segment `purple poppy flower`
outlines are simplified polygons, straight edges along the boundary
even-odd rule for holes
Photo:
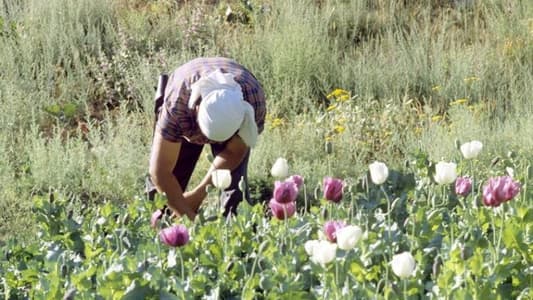
[[[151,217],[150,223],[152,228],[154,228],[156,227],[159,220],[162,216],[162,211],[159,209],[155,211],[154,212]]]
[[[503,202],[505,202],[509,201],[515,197],[520,191],[521,187],[519,183],[518,182],[513,180],[510,176],[503,176],[503,180],[504,182],[502,190],[503,194]]]
[[[163,229],[160,232],[160,239],[164,244],[175,247],[179,247],[184,245],[188,243],[189,239],[189,234],[187,228],[183,225],[174,225],[174,226]]]
[[[490,178],[487,183],[483,189],[483,203],[487,206],[497,207],[502,203],[508,201],[512,199],[519,193],[520,189],[520,184],[508,176],[504,176],[500,177]]]
[[[337,203],[342,199],[343,193],[343,181],[340,179],[329,177],[325,177],[323,181],[324,197],[326,200],[331,201]]]
[[[455,193],[458,195],[465,197],[470,194],[470,193],[472,189],[472,181],[470,178],[466,177],[458,177],[455,182]]]
[[[291,181],[295,183],[297,188],[300,189],[303,184],[303,177],[299,175],[292,175],[285,181]]]
[[[293,200],[287,203],[282,203],[278,202],[275,198],[272,198],[269,203],[269,206],[271,210],[273,216],[277,218],[278,219],[283,220],[291,217],[295,214],[296,208],[296,204]]]
[[[277,181],[276,180],[273,195],[274,193],[274,199],[279,203],[287,203],[295,201],[297,197],[298,193],[298,189],[296,183],[292,181]]]
[[[346,224],[342,221],[327,221],[324,225],[324,232],[326,236],[329,241],[335,243],[336,241],[336,231],[346,226]]]

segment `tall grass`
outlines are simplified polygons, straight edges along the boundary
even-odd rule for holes
[[[268,97],[269,121],[279,116],[286,124],[275,128],[268,123],[250,163],[251,177],[267,180],[271,163],[280,155],[289,158],[294,172],[302,173],[313,184],[326,174],[347,177],[364,176],[368,161],[379,158],[400,170],[411,153],[421,149],[436,160],[457,155],[454,140],[481,139],[487,146],[486,160],[515,149],[525,160],[532,158],[531,125],[533,85],[533,5],[526,1],[480,1],[458,5],[461,1],[425,1],[407,4],[395,1],[280,1],[253,1],[251,10],[237,1],[212,4],[153,1],[26,0],[18,1],[4,0],[0,6],[0,134],[1,174],[0,207],[6,212],[0,225],[0,236],[15,228],[30,228],[22,215],[28,214],[31,194],[62,188],[76,195],[88,195],[88,200],[105,198],[125,201],[142,191],[151,137],[153,89],[159,72],[168,72],[191,58],[203,55],[231,56],[246,65],[262,82]],[[324,111],[333,102],[325,96],[335,88],[347,89],[354,96],[348,109],[333,115]],[[324,137],[341,113],[351,118],[344,131],[335,137],[331,154],[326,154]],[[227,5],[250,16],[248,24],[224,21]],[[449,105],[458,99],[467,99],[464,105]],[[434,116],[444,117],[443,121],[431,121]]]

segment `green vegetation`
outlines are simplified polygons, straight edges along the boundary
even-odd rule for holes
[[[323,176],[336,176],[349,182],[344,205],[331,211],[372,232],[361,252],[386,236],[385,224],[375,225],[374,208],[387,210],[386,197],[400,197],[402,205],[420,199],[417,209],[397,212],[399,239],[382,243],[370,267],[353,256],[345,257],[342,271],[357,274],[345,280],[359,290],[349,295],[373,298],[372,290],[380,295],[402,296],[402,282],[390,276],[386,258],[409,246],[422,268],[431,268],[432,263],[423,251],[438,231],[442,240],[438,250],[444,276],[435,278],[420,270],[409,284],[409,293],[424,294],[430,283],[440,285],[440,297],[453,290],[468,292],[475,287],[479,297],[494,292],[505,298],[532,295],[526,287],[533,285],[531,235],[533,127],[533,6],[530,1],[487,1],[253,0],[249,1],[93,0],[0,0],[0,174],[0,256],[11,255],[0,267],[3,278],[15,258],[25,262],[0,287],[0,294],[12,290],[12,297],[41,297],[36,285],[57,285],[58,296],[73,285],[85,298],[108,293],[93,283],[76,282],[80,272],[95,272],[95,283],[107,281],[93,264],[106,268],[116,262],[118,241],[112,240],[94,245],[93,260],[70,265],[64,276],[47,283],[34,279],[42,272],[55,272],[41,253],[53,242],[69,255],[66,261],[87,250],[79,245],[79,234],[99,238],[93,220],[112,215],[101,207],[117,212],[128,211],[136,225],[116,223],[106,230],[123,230],[133,245],[126,248],[134,264],[146,255],[157,261],[167,254],[155,251],[154,234],[146,224],[155,205],[142,200],[152,129],[153,95],[158,73],[169,72],[194,56],[230,56],[248,67],[261,80],[268,97],[268,122],[249,163],[254,201],[269,201],[274,180],[268,172],[277,157],[286,157],[293,173],[304,176],[307,188],[297,207],[314,206],[287,224],[263,221],[259,207],[246,208],[244,214],[257,221],[265,240],[252,239],[246,231],[250,225],[240,216],[225,233],[213,233],[214,246],[228,237],[250,238],[243,273],[227,273],[218,288],[224,297],[236,296],[235,290],[253,293],[267,288],[276,289],[271,298],[288,289],[306,291],[301,297],[325,295],[313,288],[320,285],[330,293],[343,286],[333,267],[325,271],[305,259],[302,242],[313,237],[327,216],[313,217],[322,210],[320,191]],[[483,206],[472,212],[460,207],[453,193],[430,182],[436,161],[457,161],[459,174],[476,175],[479,204],[482,184],[491,176],[504,176],[510,167],[523,187],[518,197],[497,213]],[[385,193],[365,191],[368,164],[375,160],[386,162],[398,179],[390,179]],[[197,237],[183,249],[186,269],[193,270],[191,261],[208,229],[217,230],[221,220],[189,223]],[[267,278],[278,282],[275,288],[249,273],[249,266],[271,271],[295,255],[300,265]],[[471,140],[483,141],[483,151],[475,160],[475,168],[465,163],[456,146]],[[275,236],[284,230],[298,230],[283,252],[275,254]],[[238,240],[231,240],[227,257],[210,258],[217,266],[204,266],[202,277],[230,261]],[[165,268],[150,273],[171,286],[185,273]],[[56,195],[55,221],[43,220],[50,195]],[[399,224],[408,212],[425,226],[423,230]],[[135,280],[149,294],[159,289],[135,277],[122,281],[119,276],[117,283]],[[449,204],[449,213],[429,205],[434,196]],[[252,258],[261,247],[267,264],[258,266]],[[459,288],[452,285],[458,273],[468,279]],[[477,234],[475,239],[454,235],[461,231]],[[194,182],[210,163],[204,158]],[[194,288],[216,289],[215,285],[195,283]],[[473,250],[466,259],[457,245]],[[77,217],[75,224],[67,220],[68,210]],[[212,196],[203,214],[212,213]],[[415,178],[416,186],[399,178]],[[43,241],[33,241],[39,231]],[[385,273],[390,280],[379,283]],[[449,221],[455,225],[437,227]]]

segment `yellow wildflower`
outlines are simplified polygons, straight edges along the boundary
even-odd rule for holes
[[[269,128],[272,129],[280,127],[285,125],[285,119],[272,116],[271,114],[267,114],[265,118],[265,122],[267,123]]]
[[[328,112],[336,109],[337,107],[337,105],[335,104],[331,104],[333,105],[330,105],[327,109]]]
[[[284,125],[284,120],[280,118],[274,118],[271,123],[271,126],[269,126],[273,129],[281,126]]]
[[[336,101],[341,102],[345,102],[349,100],[350,99],[349,95],[345,94],[347,95],[342,95],[336,98]]]
[[[345,127],[341,125],[335,125],[334,128],[335,133],[340,134],[344,132],[345,131]]]
[[[504,42],[503,49],[503,53],[506,55],[512,55],[510,56],[517,54],[517,50],[518,51],[524,47],[524,40],[520,38],[506,38]]]
[[[467,84],[469,84],[479,80],[479,77],[473,76],[468,77],[464,78],[464,82]]]
[[[438,92],[443,88],[439,85],[435,85],[437,86],[432,87],[432,91]]]
[[[444,117],[440,115],[436,115],[432,117],[431,120],[431,121],[436,122],[441,121],[443,118]]]
[[[462,98],[451,102],[450,103],[449,105],[451,106],[464,104],[468,102],[468,99],[466,98]]]
[[[513,41],[509,39],[506,39],[504,43],[503,50],[505,54],[510,54],[512,52],[513,48]]]
[[[340,98],[344,96],[348,96],[349,98],[350,93],[347,91],[343,89],[338,88],[334,90],[334,91],[327,95],[327,99],[335,98],[336,99]]]

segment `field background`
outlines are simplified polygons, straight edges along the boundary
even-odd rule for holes
[[[232,57],[252,70],[262,83],[268,96],[269,122],[250,163],[252,180],[267,180],[270,166],[279,155],[290,160],[294,173],[301,173],[311,182],[327,173],[343,177],[362,175],[370,161],[379,159],[400,170],[408,154],[420,149],[436,160],[458,156],[454,141],[481,140],[485,146],[482,159],[488,161],[512,151],[531,161],[533,154],[533,5],[528,1],[245,1],[58,1],[3,1],[0,10],[0,140],[0,210],[0,236],[32,233],[30,200],[32,194],[61,190],[90,202],[104,198],[125,202],[142,192],[150,145],[154,88],[159,73],[168,72],[193,57],[218,55]],[[354,96],[350,124],[339,124],[335,118],[320,119],[329,105],[326,96],[336,88],[346,89]],[[332,159],[326,164],[324,142],[329,133],[334,133]],[[465,104],[449,105],[459,99],[466,99]]]
[[[293,174],[302,174],[309,186],[319,185],[324,175],[358,179],[367,175],[369,162],[379,159],[398,172],[404,172],[412,160],[423,153],[431,161],[461,159],[456,145],[473,139],[482,141],[484,146],[478,164],[487,175],[503,175],[511,163],[524,182],[523,199],[531,204],[533,145],[533,1],[471,1],[293,0],[208,1],[74,0],[0,0],[0,230],[0,241],[15,237],[23,241],[35,237],[36,224],[32,210],[32,196],[59,193],[90,210],[97,209],[102,202],[131,203],[135,197],[142,197],[150,147],[153,116],[153,96],[158,74],[170,71],[190,59],[201,56],[227,56],[235,59],[250,69],[262,83],[268,97],[268,117],[264,131],[250,161],[250,174],[254,198],[259,201],[270,197],[272,182],[270,168],[277,157],[287,157]],[[337,102],[330,95],[336,88],[349,91],[349,101]],[[208,159],[202,159],[195,181],[208,166]],[[319,199],[312,192],[308,195],[312,202]]]

